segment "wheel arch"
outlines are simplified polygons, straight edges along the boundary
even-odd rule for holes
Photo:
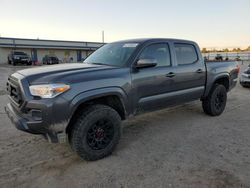
[[[227,91],[229,91],[230,87],[230,85],[229,74],[227,73],[220,73],[222,74],[217,74],[219,75],[215,76],[213,80],[207,81],[210,83],[207,83],[206,90],[204,96],[205,97],[207,97],[209,94],[211,90],[215,84],[219,84],[224,85]]]
[[[216,78],[213,84],[213,85],[216,84],[220,84],[224,86],[225,86],[226,90],[229,91],[229,75],[222,75],[224,76],[220,76]]]
[[[82,93],[76,96],[72,101],[70,105],[71,110],[71,114],[69,120],[68,126],[66,128],[66,133],[69,133],[74,124],[77,117],[82,110],[90,105],[97,104],[102,104],[107,105],[111,107],[117,111],[123,121],[128,115],[128,98],[126,94],[121,88],[114,87],[112,88],[107,88],[97,89],[85,92]]]

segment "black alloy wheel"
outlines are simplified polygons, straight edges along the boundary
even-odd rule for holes
[[[108,119],[103,119],[99,120],[89,128],[87,135],[87,142],[90,148],[91,148],[94,150],[100,150],[106,148],[108,145],[112,140],[114,136],[114,126],[112,122]]]

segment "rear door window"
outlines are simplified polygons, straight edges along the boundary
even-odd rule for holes
[[[198,60],[198,56],[196,50],[194,46],[190,44],[181,44],[177,43],[173,45],[175,46],[174,47],[176,55],[178,65],[185,65],[194,63]]]

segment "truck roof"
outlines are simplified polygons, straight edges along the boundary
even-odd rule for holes
[[[139,38],[137,39],[131,39],[125,40],[115,41],[117,42],[121,42],[136,43],[152,42],[164,41],[179,42],[179,43],[183,42],[188,43],[193,43],[197,44],[193,41],[182,39],[166,38]]]

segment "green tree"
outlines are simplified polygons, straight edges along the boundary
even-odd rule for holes
[[[237,52],[243,51],[241,49],[241,48],[237,48]]]
[[[250,46],[248,46],[245,50],[245,51],[249,51],[250,53]]]
[[[235,48],[233,48],[232,52],[237,52],[237,49]]]
[[[207,53],[208,52],[206,48],[202,48],[202,53]]]

